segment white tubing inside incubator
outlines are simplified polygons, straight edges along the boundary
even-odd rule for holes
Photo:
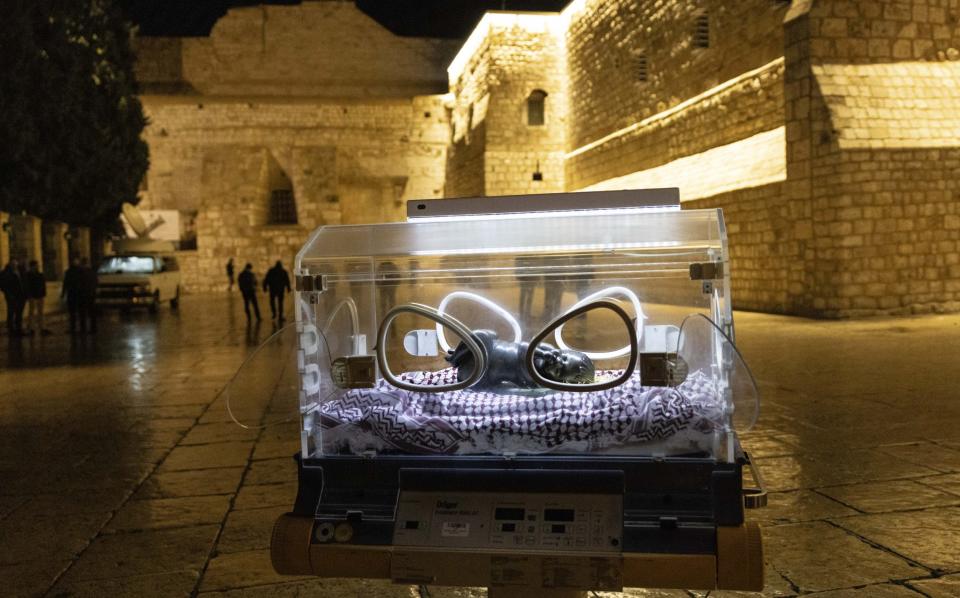
[[[579,301],[564,313],[568,313],[596,299],[619,295],[629,299],[634,309],[636,316],[637,343],[638,347],[642,339],[643,322],[646,318],[639,299],[635,293],[624,287],[617,286],[606,288],[591,294]],[[590,358],[600,360],[616,358],[630,353],[632,348],[629,344],[617,350],[606,352],[593,352],[579,351]],[[572,348],[565,343],[562,337],[563,325],[557,327],[554,334],[558,347],[563,350],[580,350]]]
[[[480,304],[490,309],[502,317],[511,327],[514,333],[514,338],[513,342],[517,343],[521,342],[522,336],[522,332],[518,321],[505,309],[494,302],[480,295],[464,291],[454,291],[446,296],[440,303],[437,309],[440,315],[445,315],[445,309],[451,300],[458,298],[466,299]],[[453,348],[448,344],[443,331],[443,325],[438,322],[436,325],[437,339],[443,351],[447,352]]]
[[[322,335],[327,336],[334,320],[342,308],[347,307],[350,316],[351,332],[350,338],[353,344],[352,350],[354,355],[359,355],[366,352],[365,348],[360,347],[359,321],[357,305],[352,298],[348,297],[338,302],[330,313],[325,322],[322,328]]]

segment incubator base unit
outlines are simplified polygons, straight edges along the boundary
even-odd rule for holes
[[[390,579],[398,583],[489,587],[492,594],[552,595],[629,587],[759,590],[763,587],[763,560],[758,526],[745,520],[744,507],[764,504],[763,489],[746,488],[743,479],[751,463],[737,436],[754,424],[760,404],[753,378],[734,346],[726,236],[721,210],[680,210],[676,189],[410,202],[408,222],[319,228],[297,256],[296,370],[300,412],[299,492],[292,511],[277,520],[271,545],[274,568],[281,574]]]

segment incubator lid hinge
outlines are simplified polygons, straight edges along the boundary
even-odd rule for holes
[[[317,275],[303,274],[295,276],[295,290],[299,292],[319,292],[327,290],[326,277],[322,275]]]
[[[706,280],[721,279],[723,276],[723,263],[718,261],[716,262],[707,262],[691,263],[689,266],[689,275],[691,280]]]

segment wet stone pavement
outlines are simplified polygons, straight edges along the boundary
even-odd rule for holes
[[[0,596],[420,596],[420,589],[380,582],[279,577],[271,570],[268,548],[273,520],[292,505],[296,487],[293,454],[298,448],[295,423],[249,431],[232,424],[219,393],[253,347],[272,333],[269,320],[248,330],[237,296],[187,296],[179,312],[111,314],[103,318],[98,335],[72,338],[64,334],[17,342],[0,336]],[[742,441],[758,458],[771,493],[769,507],[748,513],[763,525],[767,564],[767,596],[817,595],[826,598],[960,596],[960,334],[960,315],[843,322],[825,322],[738,312],[738,343],[760,383],[763,399],[761,421]],[[633,596],[703,596],[702,592],[627,590]],[[428,588],[437,597],[483,595],[483,590]],[[267,410],[282,416],[283,408],[272,404]]]

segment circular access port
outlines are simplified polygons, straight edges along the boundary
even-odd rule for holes
[[[334,533],[334,539],[338,542],[347,542],[351,540],[353,536],[353,529],[351,524],[346,522],[337,523]]]
[[[620,542],[619,541],[617,538],[612,538],[610,541],[611,545],[614,546],[618,546]]]
[[[315,538],[318,542],[328,542],[332,540],[334,535],[334,525],[330,523],[321,523],[316,527],[314,532]]]

